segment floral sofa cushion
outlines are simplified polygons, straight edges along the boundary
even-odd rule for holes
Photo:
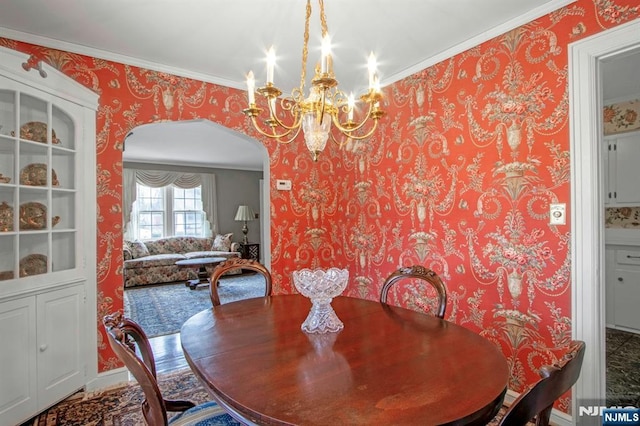
[[[175,265],[176,262],[180,260],[186,259],[185,255],[179,254],[159,254],[157,255],[151,255],[143,257],[133,259],[125,261],[125,268],[141,267],[162,266],[170,266]]]
[[[211,238],[187,237],[169,237],[145,242],[150,255],[160,254],[175,253],[185,254],[183,253],[198,251],[206,251],[211,248],[213,239]]]
[[[125,241],[123,251],[124,259],[124,283],[125,287],[180,281],[186,281],[198,278],[198,267],[182,267],[175,265],[176,261],[183,259],[209,257],[240,257],[238,242],[230,244],[232,251],[211,251],[215,238],[183,237],[171,237],[156,240],[141,242],[131,242]],[[148,254],[144,255],[145,251],[139,247],[134,248],[139,243],[143,244]]]
[[[233,233],[228,233],[230,234],[220,235],[220,234],[215,237],[212,245],[210,250],[217,251],[232,251],[231,247],[232,245],[232,240]]]
[[[150,255],[150,253],[147,247],[144,242],[137,240],[127,244],[128,247],[130,247],[132,258],[137,258]]]

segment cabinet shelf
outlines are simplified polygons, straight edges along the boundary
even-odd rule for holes
[[[22,85],[0,80],[5,88],[0,89],[0,123],[3,134],[0,140],[0,173],[12,180],[0,186],[0,202],[5,202],[12,210],[13,219],[4,218],[4,227],[12,230],[1,233],[9,249],[2,252],[6,260],[1,264],[0,275],[18,280],[32,274],[26,273],[21,265],[24,260],[36,255],[46,266],[45,270],[40,269],[38,273],[74,271],[80,263],[75,256],[83,251],[77,249],[78,243],[76,228],[79,205],[77,183],[78,170],[82,168],[76,148],[81,145],[74,138],[81,133],[76,128],[81,121],[81,108],[62,99],[52,98]]]

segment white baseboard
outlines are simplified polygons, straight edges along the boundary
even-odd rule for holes
[[[575,424],[573,420],[572,416],[558,410],[553,409],[551,414],[550,421],[551,424],[559,426],[571,426]],[[507,390],[504,401],[504,405],[510,406],[513,401],[519,396],[519,393],[511,390]]]
[[[87,382],[86,387],[86,391],[92,391],[105,388],[111,387],[115,385],[129,381],[129,371],[125,366],[120,368],[101,373],[94,379]]]

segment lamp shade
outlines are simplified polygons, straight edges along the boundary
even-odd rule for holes
[[[255,219],[255,216],[253,211],[249,206],[245,205],[240,205],[235,216],[235,221],[251,221]]]

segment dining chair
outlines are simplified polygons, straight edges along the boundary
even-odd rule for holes
[[[104,316],[103,323],[111,348],[132,374],[142,389],[145,398],[141,405],[143,416],[146,424],[152,426],[162,425],[183,426],[201,426],[213,424],[220,425],[240,425],[216,403],[212,401],[200,405],[196,405],[192,402],[184,400],[168,400],[163,398],[157,381],[155,361],[148,338],[142,328],[134,321],[123,316],[121,312],[118,312]],[[181,413],[168,420],[167,411]]]
[[[213,306],[218,306],[221,304],[218,292],[218,287],[220,283],[220,278],[226,273],[237,269],[254,271],[262,275],[265,281],[265,296],[270,296],[272,289],[272,278],[270,273],[264,265],[253,259],[231,258],[217,265],[213,270],[210,279],[210,296]]]
[[[585,351],[585,345],[583,341],[573,340],[570,344],[567,351],[558,363],[541,367],[539,372],[542,378],[527,391],[523,393],[513,402],[500,421],[499,426],[524,426],[535,418],[535,425],[540,426],[548,426],[554,402],[574,385],[580,374]]]
[[[431,285],[436,290],[437,302],[435,315],[440,318],[444,318],[446,309],[447,297],[446,287],[438,275],[432,270],[421,265],[414,265],[412,266],[402,267],[397,270],[387,277],[382,287],[380,295],[380,302],[384,304],[388,304],[388,295],[391,287],[402,281],[410,279],[418,279]]]

